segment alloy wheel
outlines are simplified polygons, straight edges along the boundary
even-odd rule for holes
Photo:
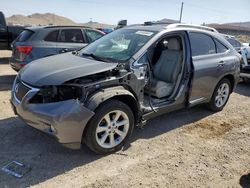
[[[220,108],[221,107],[226,103],[229,96],[230,90],[230,88],[228,84],[226,83],[222,83],[224,84],[221,84],[217,91],[217,94],[215,98],[215,103],[216,107]]]
[[[104,148],[111,148],[115,147],[121,143],[125,138],[127,135],[129,128],[129,120],[128,115],[124,112],[120,110],[116,110],[106,114],[101,120],[98,125],[96,129],[96,140],[99,145]]]

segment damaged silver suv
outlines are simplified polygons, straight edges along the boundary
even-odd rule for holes
[[[84,142],[94,152],[104,154],[120,150],[132,133],[135,125],[142,125],[148,120],[159,115],[183,108],[205,103],[212,111],[221,111],[226,104],[238,80],[240,71],[240,56],[228,42],[217,32],[204,27],[198,28],[176,24],[167,26],[161,25],[140,25],[123,28],[115,31],[99,39],[81,50],[36,60],[22,69],[15,80],[13,85],[11,102],[14,110],[27,124],[56,138],[58,142],[70,148],[79,149]]]

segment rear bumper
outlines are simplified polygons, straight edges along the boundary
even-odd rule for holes
[[[67,147],[73,149],[78,149],[81,147],[82,137],[83,131],[86,126],[88,121],[94,114],[93,112],[83,106],[79,101],[74,99],[52,103],[36,104],[32,104],[28,102],[37,92],[37,90],[30,90],[23,98],[21,102],[15,97],[15,93],[12,89],[11,103],[15,113],[25,122],[30,126],[35,128],[52,136],[58,140],[58,142]]]
[[[250,78],[250,65],[246,66],[245,67],[241,69],[240,76],[242,78]]]
[[[24,66],[28,63],[26,62],[22,62],[17,60],[12,57],[11,57],[9,61],[9,63],[13,70],[14,69],[16,71],[18,71]]]

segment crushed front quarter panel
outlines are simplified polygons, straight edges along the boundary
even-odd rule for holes
[[[14,102],[15,98],[12,96],[12,102],[16,109],[18,115],[29,125],[33,127],[49,134],[57,138],[58,141],[63,144],[76,143],[80,146],[82,139],[82,134],[86,126],[88,121],[95,113],[83,106],[83,104],[78,100],[72,99],[64,101],[50,103],[36,104],[31,104],[27,102],[34,96],[34,93],[30,92],[23,99],[20,103]],[[52,125],[53,129],[50,129]]]

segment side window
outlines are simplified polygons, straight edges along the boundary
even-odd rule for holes
[[[52,31],[43,39],[46,41],[53,42],[57,42],[57,40],[59,32],[58,30],[54,30],[56,31]]]
[[[86,35],[88,40],[90,43],[98,39],[103,36],[102,34],[96,31],[92,30],[85,30]]]
[[[82,32],[80,29],[64,29],[63,31],[62,29],[60,35],[59,40],[60,42],[73,43],[82,43],[84,42]]]
[[[227,47],[217,40],[215,38],[215,41],[217,49],[217,53],[223,53],[227,51],[229,49]]]
[[[228,39],[227,39],[230,44],[234,47],[241,47],[241,43],[234,39],[230,38]]]
[[[135,65],[141,65],[149,63],[148,62],[148,55],[146,52],[136,63]]]
[[[29,30],[24,30],[18,37],[16,40],[18,42],[23,42],[28,40],[34,33],[33,31]]]
[[[215,54],[216,52],[216,47],[214,42],[212,38],[209,36],[205,34],[199,33],[195,33],[193,32],[189,34],[190,38],[192,54],[192,56],[207,55],[211,54]]]

